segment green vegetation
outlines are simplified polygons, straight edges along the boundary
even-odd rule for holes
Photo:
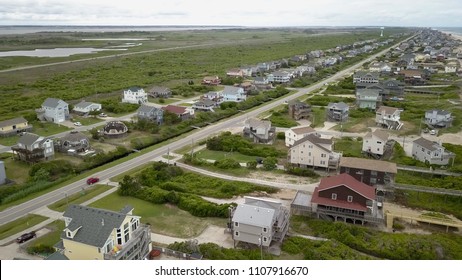
[[[203,255],[203,258],[210,260],[259,260],[262,258],[265,260],[272,260],[274,257],[270,254],[264,252],[262,257],[260,249],[234,249],[224,248],[216,244],[212,243],[205,243],[191,246],[189,242],[176,242],[169,245],[168,248],[177,251],[191,254],[192,253],[199,253]]]
[[[249,64],[289,57],[296,53],[302,53],[308,50],[323,49],[334,47],[340,44],[346,44],[375,37],[374,32],[361,32],[349,34],[338,34],[313,37],[309,34],[292,31],[282,37],[283,31],[261,31],[262,36],[252,39],[228,41],[229,35],[239,33],[235,31],[231,33],[215,31],[201,34],[187,34],[191,35],[187,43],[184,38],[168,44],[186,45],[196,41],[203,43],[207,41],[213,42],[213,45],[197,48],[167,50],[121,57],[116,57],[54,66],[50,68],[33,69],[26,71],[28,75],[13,73],[1,73],[0,78],[0,90],[3,102],[0,106],[0,115],[5,119],[38,108],[45,98],[50,97],[60,98],[64,100],[77,100],[85,98],[89,100],[100,98],[94,93],[120,93],[123,89],[136,85],[144,87],[163,84],[176,79],[186,81],[198,81],[202,75],[211,75],[224,73],[228,68],[237,67],[236,57]],[[7,67],[22,64],[11,62],[11,58],[1,58],[2,66]],[[149,41],[142,48],[152,49],[152,44],[162,44],[162,41]],[[39,63],[49,62],[53,59],[27,59]],[[178,36],[169,33],[163,35],[167,37]],[[219,44],[219,41],[227,41],[227,44]],[[157,65],[154,73],[152,65]],[[61,58],[54,61],[69,60]]]
[[[228,158],[233,159],[241,163],[243,163],[251,161],[255,161],[256,156],[250,156],[244,155],[238,152],[234,152],[214,151],[207,149],[203,149],[201,150],[200,150],[194,154],[196,158],[200,159],[221,160]]]
[[[363,157],[362,152],[362,139],[360,140],[355,138],[355,139],[348,137],[344,137],[340,139],[334,139],[334,151],[339,152],[343,152],[343,156],[346,157],[356,157],[360,158]]]
[[[302,258],[306,260],[369,260],[374,258],[356,251],[341,243],[335,240],[324,241],[320,241],[310,240],[305,238],[299,237],[293,236],[295,237],[290,237],[284,240],[282,248],[283,251],[291,255],[302,255]]]
[[[171,166],[161,162],[157,162],[150,167],[142,171],[137,177],[125,176],[120,183],[119,195],[128,196],[132,196],[157,204],[163,204],[168,203],[176,205],[181,209],[190,212],[192,215],[200,217],[227,217],[229,204],[218,204],[207,201],[200,196],[219,198],[230,198],[236,195],[240,195],[256,191],[263,191],[271,193],[276,192],[274,188],[258,186],[242,182],[233,182],[205,176],[193,173],[183,173],[182,169],[175,166]]]
[[[47,217],[42,216],[34,214],[28,214],[25,216],[20,218],[6,224],[0,226],[0,240],[2,240],[6,238],[16,234],[31,227],[40,223],[48,219]]]
[[[49,209],[60,212],[64,212],[70,204],[80,204],[114,187],[113,186],[101,185],[94,185],[84,189],[83,187],[81,192],[72,195],[58,201],[48,206]]]
[[[291,225],[294,231],[304,234],[309,234],[326,238],[332,241],[336,241],[345,245],[359,252],[369,256],[381,259],[404,260],[422,260],[445,259],[462,259],[462,236],[454,234],[439,234],[423,235],[400,233],[387,233],[372,229],[360,226],[337,222],[330,222],[298,216],[291,217]],[[331,254],[339,255],[341,252]],[[343,251],[342,247],[339,251]]]
[[[315,128],[316,127],[323,127],[326,120],[326,111],[324,107],[312,107],[312,110],[311,127]]]
[[[117,193],[113,193],[91,204],[89,206],[115,211],[120,211],[123,206],[128,204],[134,207],[133,214],[141,217],[141,223],[150,224],[152,232],[165,235],[182,238],[192,238],[197,236],[210,224],[214,224],[220,226],[225,226],[227,220],[225,219],[206,217],[208,218],[202,218],[194,216],[185,211],[179,209],[175,206],[170,204],[156,204],[140,199],[126,196],[122,196]]]
[[[27,246],[27,251],[31,253],[38,253],[45,256],[53,252],[50,248],[57,244],[61,239],[61,235],[65,227],[64,221],[60,220],[56,220],[45,227],[50,230],[50,232],[29,242]]]
[[[462,198],[454,196],[446,195],[431,194],[427,193],[412,191],[405,191],[395,190],[395,202],[403,205],[407,207],[415,208],[443,213],[453,215],[457,218],[462,220],[462,211],[461,206]]]

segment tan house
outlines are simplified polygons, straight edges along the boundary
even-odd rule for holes
[[[140,217],[133,214],[133,207],[127,206],[119,212],[105,210],[78,205],[70,205],[63,215],[65,223],[65,228],[61,236],[61,241],[55,246],[64,257],[70,260],[143,260],[147,257],[152,248],[150,227],[140,223]]]
[[[17,134],[23,132],[29,131],[32,129],[32,125],[29,125],[27,120],[22,117],[18,117],[20,118],[16,118],[3,121],[0,122],[0,137],[5,136],[9,136]]]
[[[304,126],[302,127],[294,127],[289,129],[285,131],[285,144],[288,148],[289,147],[293,146],[295,142],[309,135],[310,134],[315,134],[316,132],[312,127],[308,126]]]
[[[329,169],[337,169],[339,161],[341,157],[340,153],[333,152],[333,147],[332,149],[333,141],[330,139],[326,139],[314,134],[309,134],[309,135],[295,142],[293,146],[289,149],[288,156],[288,162],[295,166],[302,167],[319,167]]]

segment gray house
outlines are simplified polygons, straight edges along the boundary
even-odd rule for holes
[[[43,137],[35,134],[26,132],[19,139],[16,145],[11,147],[14,154],[21,160],[28,162],[37,162],[43,160],[48,160],[54,158],[54,149],[53,140],[48,138]]]
[[[77,131],[72,131],[68,133],[68,134],[61,138],[56,141],[56,146],[59,151],[62,152],[77,153],[85,151],[89,149],[90,149],[90,141],[88,137],[82,133]]]
[[[434,127],[443,128],[450,127],[452,123],[453,118],[452,118],[452,113],[445,110],[441,110],[433,109],[434,110],[429,110],[425,112],[425,122],[429,125]]]
[[[412,153],[412,157],[422,162],[427,162],[430,164],[443,165],[447,165],[450,159],[455,157],[454,153],[445,150],[445,149],[442,145],[436,142],[433,142],[424,138],[420,138],[414,141],[413,140]]]
[[[339,122],[343,122],[347,120],[348,120],[349,112],[349,107],[346,103],[342,102],[338,102],[340,103],[329,103],[326,110],[327,112],[327,117],[329,121]]]
[[[36,110],[38,119],[44,121],[59,123],[63,122],[69,118],[69,111],[68,104],[61,99],[51,98],[47,98],[42,104],[41,108]]]
[[[240,241],[264,247],[269,247],[272,241],[278,242],[282,242],[289,228],[289,211],[278,202],[257,198],[245,197],[245,202],[232,209],[231,213],[232,219],[232,223],[230,223],[235,244]]]
[[[102,105],[98,103],[82,101],[75,105],[74,106],[73,111],[78,114],[82,115],[86,115],[90,113],[92,111],[99,111],[102,109]]]
[[[358,89],[356,92],[356,101],[359,108],[366,108],[374,110],[378,107],[382,99],[380,95],[380,91],[373,89],[368,88],[364,89]]]
[[[243,130],[243,136],[252,139],[256,143],[272,143],[275,135],[275,127],[272,127],[271,122],[266,120],[260,120],[253,118],[245,120],[245,126]]]
[[[140,107],[137,111],[137,115],[138,119],[143,119],[155,122],[159,125],[162,124],[163,120],[163,110],[160,108],[143,104]]]
[[[172,92],[169,88],[165,87],[156,86],[152,88],[151,89],[148,94],[150,96],[156,98],[169,98],[172,96]]]

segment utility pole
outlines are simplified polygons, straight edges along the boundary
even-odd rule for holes
[[[169,148],[168,146],[167,153],[167,162],[169,166],[169,156],[170,158],[169,153]]]
[[[194,141],[194,140],[195,139],[191,138],[191,159],[192,161],[194,150],[194,145],[193,147],[194,143],[193,145]]]

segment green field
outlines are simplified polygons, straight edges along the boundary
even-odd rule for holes
[[[31,227],[44,221],[48,219],[48,218],[43,216],[32,214],[28,214],[28,215],[6,224],[0,226],[0,240],[4,240],[3,239],[16,234]]]
[[[78,193],[72,195],[58,201],[48,206],[49,209],[60,212],[64,212],[70,204],[80,204],[114,187],[105,185],[93,185],[83,189]]]

